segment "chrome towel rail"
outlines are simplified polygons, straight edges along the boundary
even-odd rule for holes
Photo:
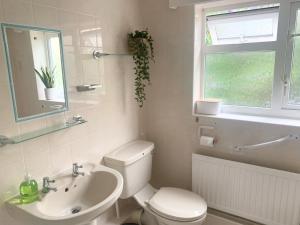
[[[92,54],[94,59],[99,59],[104,56],[128,56],[132,54],[128,53],[105,53],[95,50],[94,50]]]
[[[285,136],[278,139],[261,143],[252,145],[238,146],[234,146],[234,150],[236,151],[249,150],[255,150],[264,147],[280,143],[290,140],[299,140],[299,136],[297,135],[290,134],[290,135]]]

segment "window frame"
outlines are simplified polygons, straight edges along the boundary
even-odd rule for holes
[[[209,31],[212,37],[212,41],[214,39],[218,39],[216,36],[218,35],[218,31],[216,29],[218,25],[218,19],[221,23],[227,20],[227,24],[231,22],[236,22],[236,19],[241,18],[240,22],[247,21],[246,17],[252,17],[256,18],[259,17],[259,19],[265,19],[270,17],[270,14],[278,13],[279,15],[279,6],[270,6],[272,7],[264,8],[259,8],[251,10],[238,11],[230,13],[223,13],[215,15],[207,15],[206,18],[207,24],[206,22],[206,27],[210,27],[215,29]],[[251,36],[244,36],[242,37],[248,39],[263,38],[266,36],[270,39],[277,39],[278,17],[277,15],[277,22],[275,32],[272,28],[273,31],[271,36],[266,34],[266,35]],[[220,42],[227,42],[224,40],[230,40],[234,41],[234,40],[238,39],[239,41],[235,43],[236,45],[240,41],[241,36],[237,36],[233,37],[221,38]],[[252,41],[246,41],[241,44],[249,43],[268,42],[272,41],[273,40],[265,41],[259,41],[256,40]],[[223,45],[219,43],[214,45]],[[276,37],[274,36],[274,32],[276,33]],[[260,13],[262,12],[266,13],[264,14]],[[273,20],[273,25],[275,25],[274,22]]]
[[[291,76],[293,60],[293,56],[294,48],[293,49],[294,43],[294,39],[295,37],[299,37],[300,33],[296,33],[295,28],[296,30],[296,23],[298,14],[297,14],[300,9],[300,2],[292,2],[291,5],[290,16],[290,20],[289,27],[287,44],[285,64],[284,85],[283,104],[283,108],[287,109],[291,109],[300,110],[300,105],[297,105],[289,104],[289,95],[291,87],[290,88],[291,82]]]
[[[202,9],[201,12],[201,25],[200,42],[200,53],[199,55],[200,65],[199,69],[200,73],[200,77],[193,78],[200,87],[194,87],[194,91],[199,91],[200,93],[194,93],[194,103],[197,95],[202,99],[204,98],[205,72],[205,58],[207,54],[218,53],[238,52],[269,51],[274,51],[275,55],[275,59],[273,83],[271,102],[271,108],[249,107],[245,106],[225,105],[222,106],[222,113],[254,115],[259,116],[285,117],[300,118],[300,106],[288,104],[289,88],[289,83],[291,63],[287,56],[292,55],[292,49],[289,42],[289,37],[292,26],[296,23],[297,10],[300,9],[300,0],[273,0],[269,1],[258,1],[250,3],[244,3],[227,6]],[[215,45],[208,46],[205,42],[206,28],[206,14],[209,12],[240,8],[254,6],[269,4],[275,4],[280,3],[279,10],[279,15],[276,41],[235,44]],[[197,20],[194,26],[198,25]],[[197,51],[194,55],[197,56]],[[197,34],[197,27],[195,31]]]

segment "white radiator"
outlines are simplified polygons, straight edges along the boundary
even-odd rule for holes
[[[206,201],[209,207],[257,222],[269,225],[300,225],[300,174],[278,170],[242,163],[205,156],[197,154],[193,154],[192,163],[192,173],[193,191],[201,195]]]

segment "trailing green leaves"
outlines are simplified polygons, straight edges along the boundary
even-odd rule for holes
[[[136,31],[128,34],[128,42],[129,50],[133,55],[133,59],[135,63],[135,67],[134,67],[136,79],[135,77],[135,98],[141,108],[143,104],[146,99],[145,88],[147,84],[150,84],[150,76],[149,69],[150,69],[149,64],[151,59],[154,63],[154,55],[153,40],[147,30],[140,31]]]
[[[53,88],[55,83],[54,75],[55,69],[54,67],[52,70],[47,68],[48,67],[43,68],[42,66],[39,72],[37,69],[34,69],[34,70],[41,80],[46,88]]]

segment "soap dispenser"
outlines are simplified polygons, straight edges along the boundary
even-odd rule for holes
[[[31,178],[29,174],[26,174],[24,180],[20,185],[19,190],[20,188],[20,197],[21,203],[28,204],[26,203],[31,203],[38,200],[39,198],[38,186],[37,182],[33,179]]]

